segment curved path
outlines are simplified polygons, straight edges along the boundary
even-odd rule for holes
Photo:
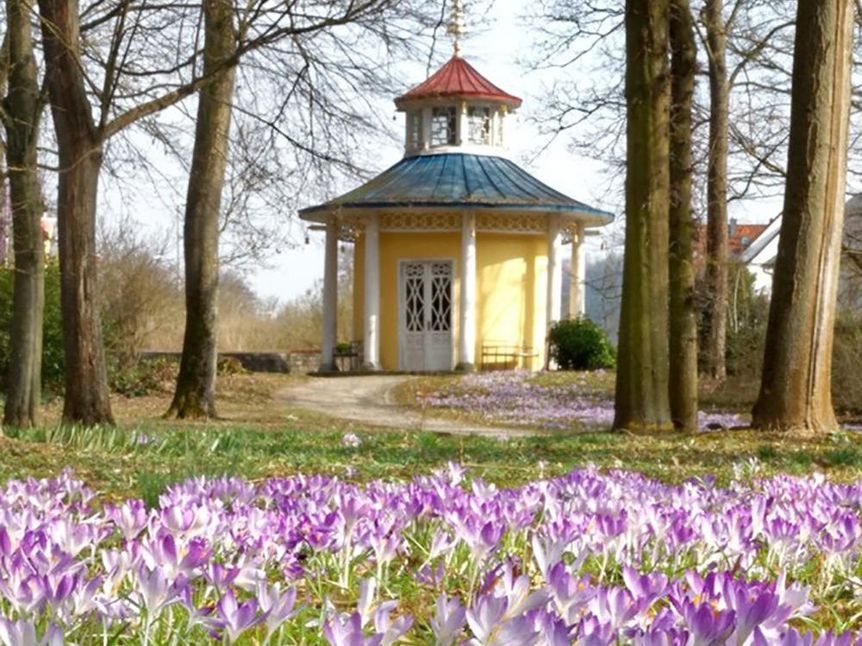
[[[487,426],[432,416],[398,404],[393,395],[393,389],[412,378],[408,376],[390,376],[367,375],[363,376],[312,378],[281,390],[275,395],[278,400],[289,406],[366,424],[408,430],[417,430],[451,434],[477,434],[503,438],[523,436],[534,434],[527,430]]]

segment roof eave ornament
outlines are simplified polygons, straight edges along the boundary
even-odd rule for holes
[[[460,59],[461,53],[461,47],[460,38],[465,35],[464,12],[462,0],[453,0],[451,19],[447,30],[453,41],[453,56]]]

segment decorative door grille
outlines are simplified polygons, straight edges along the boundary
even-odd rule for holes
[[[403,263],[401,267],[401,313],[402,327],[400,349],[400,368],[408,370],[449,370],[452,365],[452,327],[453,311],[452,298],[453,264],[447,261],[417,261]]]
[[[405,323],[405,329],[409,332],[422,332],[425,328],[425,267],[423,263],[409,263],[404,266],[404,278],[405,300],[404,314],[406,318]]]
[[[430,330],[434,332],[445,332],[451,330],[451,321],[452,315],[451,298],[452,266],[448,263],[433,263],[431,267],[431,295]]]

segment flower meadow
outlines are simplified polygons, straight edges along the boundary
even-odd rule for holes
[[[580,373],[572,383],[547,384],[536,381],[536,374],[529,371],[474,372],[465,376],[456,383],[433,393],[418,395],[420,404],[436,409],[448,409],[476,415],[488,422],[553,430],[564,430],[572,427],[572,421],[587,427],[610,427],[614,417],[614,403],[605,393],[589,387],[585,373]],[[747,425],[746,419],[736,413],[700,412],[698,425],[703,430]]]
[[[36,644],[177,644],[219,642],[229,644],[329,644],[335,646],[381,646],[399,642],[442,646],[604,644],[672,645],[743,644],[862,644],[851,631],[859,622],[862,484],[832,484],[823,477],[757,479],[719,487],[707,478],[671,486],[632,472],[585,469],[511,489],[497,488],[451,463],[439,471],[407,481],[373,481],[362,485],[320,475],[301,475],[252,483],[239,479],[195,478],[168,488],[153,509],[136,500],[105,504],[69,472],[50,480],[9,481],[0,492],[0,642],[9,646]]]

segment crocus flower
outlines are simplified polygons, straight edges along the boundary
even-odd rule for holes
[[[136,576],[137,590],[143,606],[149,615],[153,616],[158,614],[164,607],[179,600],[178,591],[173,587],[173,582],[169,581],[161,567],[150,570],[143,566],[137,570]]]
[[[16,621],[0,618],[0,643],[4,646],[63,646],[64,640],[62,631],[56,626],[50,624],[42,638],[38,637],[35,625],[30,621],[20,619]]]
[[[324,624],[323,631],[324,636],[331,646],[381,646],[383,639],[382,635],[365,636],[362,629],[362,619],[357,611],[348,616],[343,616],[339,614],[335,614]]]
[[[228,590],[221,598],[216,606],[218,624],[223,630],[231,643],[236,641],[241,633],[249,628],[259,624],[266,619],[266,615],[257,613],[258,607],[257,600],[253,598],[241,603],[238,602],[232,590]]]
[[[435,603],[435,613],[430,622],[435,638],[435,646],[452,646],[460,635],[466,623],[466,611],[457,599],[448,600],[444,592],[440,594]]]
[[[267,634],[272,635],[286,621],[295,615],[296,589],[292,587],[283,592],[281,586],[277,583],[270,585],[260,581],[257,590],[257,597],[260,609],[266,619]]]

